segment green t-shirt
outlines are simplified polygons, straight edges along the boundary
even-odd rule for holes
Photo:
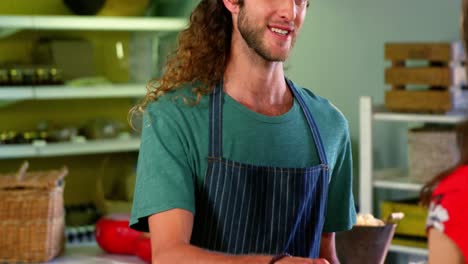
[[[176,208],[188,210],[195,214],[195,184],[202,184],[207,166],[209,131],[209,96],[203,96],[199,104],[192,106],[184,103],[183,98],[194,98],[189,86],[162,96],[158,101],[149,104],[144,114],[135,191],[130,223],[132,228],[142,231],[148,231],[147,217],[153,214]],[[230,160],[261,166],[290,167],[302,168],[320,164],[310,128],[297,100],[289,111],[282,115],[272,117],[253,112],[224,93],[223,98],[223,157]],[[352,165],[351,146],[347,121],[341,112],[327,100],[316,95],[308,90],[300,88],[298,90],[315,119],[321,135],[331,173],[324,232],[336,232],[350,229],[355,222],[355,210],[352,192]]]

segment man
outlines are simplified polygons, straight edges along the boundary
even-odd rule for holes
[[[334,232],[350,229],[356,220],[352,194],[351,151],[347,122],[343,115],[326,100],[305,89],[299,88],[284,76],[283,62],[288,57],[304,20],[309,2],[304,0],[202,0],[192,14],[189,28],[181,33],[177,53],[168,63],[165,73],[155,89],[150,89],[143,103],[135,108],[145,111],[131,228],[151,232],[153,263],[338,263],[334,245]]]

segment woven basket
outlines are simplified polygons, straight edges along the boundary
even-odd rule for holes
[[[426,127],[410,130],[408,133],[408,146],[409,168],[409,177],[418,182],[425,183],[440,173],[455,166],[460,161],[461,151],[468,149],[467,131],[468,125],[464,124],[454,127]]]
[[[64,234],[64,206],[63,202],[64,178],[67,173],[67,169],[33,172],[26,173],[28,163],[24,163],[18,173],[0,175],[0,263],[36,263],[49,261],[63,251],[65,241]]]

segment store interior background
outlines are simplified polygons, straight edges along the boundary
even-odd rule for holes
[[[330,100],[342,111],[349,121],[355,165],[355,196],[357,201],[358,188],[359,97],[365,95],[372,96],[376,103],[383,103],[384,92],[387,88],[384,82],[384,71],[388,64],[384,59],[384,44],[388,42],[449,42],[459,40],[459,22],[460,0],[345,0],[312,0],[301,32],[291,56],[286,65],[287,76],[297,83]],[[113,118],[126,124],[127,111],[136,101],[128,99],[95,99],[93,100],[53,100],[46,102],[29,101],[10,103],[0,101],[0,130],[27,130],[40,119],[45,117],[61,125],[71,125],[84,122],[91,116],[100,115]],[[71,171],[66,180],[65,202],[69,204],[86,203],[95,197],[96,175],[103,179],[105,188],[111,189],[118,180],[134,173],[136,153],[110,154],[29,159],[31,166],[31,170],[57,168],[66,164]],[[386,167],[407,164],[405,137],[406,125],[393,125],[377,124],[375,132],[375,143],[379,146],[374,154],[374,167]],[[80,32],[69,34],[81,35],[91,40],[97,47],[96,55],[97,71],[117,82],[124,82],[128,80],[128,65],[117,67],[108,67],[120,63],[108,59],[114,57],[110,48],[117,41],[123,41],[124,47],[128,50],[129,33],[106,33]],[[0,14],[31,14],[66,15],[70,13],[60,0],[1,0],[0,5]],[[22,32],[0,40],[0,60],[25,60],[32,45],[26,40],[35,36],[35,32]],[[197,1],[168,0],[158,1],[171,6],[157,14],[164,16],[187,16]],[[23,160],[0,160],[1,173],[16,170]],[[67,31],[59,34],[68,35]]]
[[[312,2],[301,34],[288,64],[288,74],[292,79],[320,95],[330,99],[345,115],[349,122],[354,154],[356,183],[358,172],[359,110],[359,96],[371,96],[376,104],[384,104],[384,91],[389,88],[384,84],[384,71],[391,63],[384,60],[384,45],[388,42],[449,42],[459,40],[460,1],[417,0],[413,1],[397,0],[390,1],[382,0],[359,0],[339,1],[317,0]],[[375,136],[377,145],[382,144],[374,155],[375,167],[387,167],[393,164],[406,164],[406,144],[395,144],[395,141],[404,141],[404,138],[394,137],[402,129],[396,124],[386,125],[376,124]]]
[[[129,98],[117,99],[106,99],[27,101],[0,101],[0,131],[27,131],[35,129],[37,124],[42,121],[47,121],[49,125],[59,128],[71,126],[79,126],[87,123],[93,118],[104,118],[118,122],[124,125],[124,130],[134,132],[129,126],[127,120],[128,111],[138,101]],[[96,185],[102,183],[106,195],[119,196],[125,191],[119,186],[126,185],[126,179],[131,182],[135,174],[136,158],[137,152],[117,153],[46,158],[28,158],[30,171],[59,168],[65,165],[69,168],[69,173],[66,179],[66,186],[64,197],[66,205],[86,204],[94,201],[96,194]],[[124,83],[131,82],[130,69],[131,65],[130,56],[130,32],[92,31],[35,31],[27,30],[4,36],[0,42],[0,57],[2,63],[31,63],[31,53],[35,41],[40,36],[62,39],[75,38],[84,39],[92,43],[94,50],[94,57],[96,76],[102,76],[114,83]],[[0,15],[73,15],[61,0],[6,0],[0,2]],[[195,3],[184,1],[163,0],[157,2],[153,12],[148,15],[168,17],[186,17]],[[12,160],[0,160],[1,173],[16,171],[25,159],[14,159]],[[119,59],[116,55],[116,43],[122,43],[124,57]],[[175,40],[176,32],[166,37],[172,46]],[[152,2],[144,0],[139,2]],[[130,3],[133,1],[124,1]]]

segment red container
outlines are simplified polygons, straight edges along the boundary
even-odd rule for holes
[[[138,241],[137,243],[135,255],[137,256],[144,261],[148,263],[151,263],[151,243],[150,238],[145,237],[141,237]]]
[[[134,255],[136,251],[137,241],[142,237],[142,233],[138,231],[134,230],[129,227],[129,215],[123,214],[116,214],[103,217],[96,223],[95,233],[95,237],[98,245],[105,251],[109,253],[118,254],[123,254]]]

